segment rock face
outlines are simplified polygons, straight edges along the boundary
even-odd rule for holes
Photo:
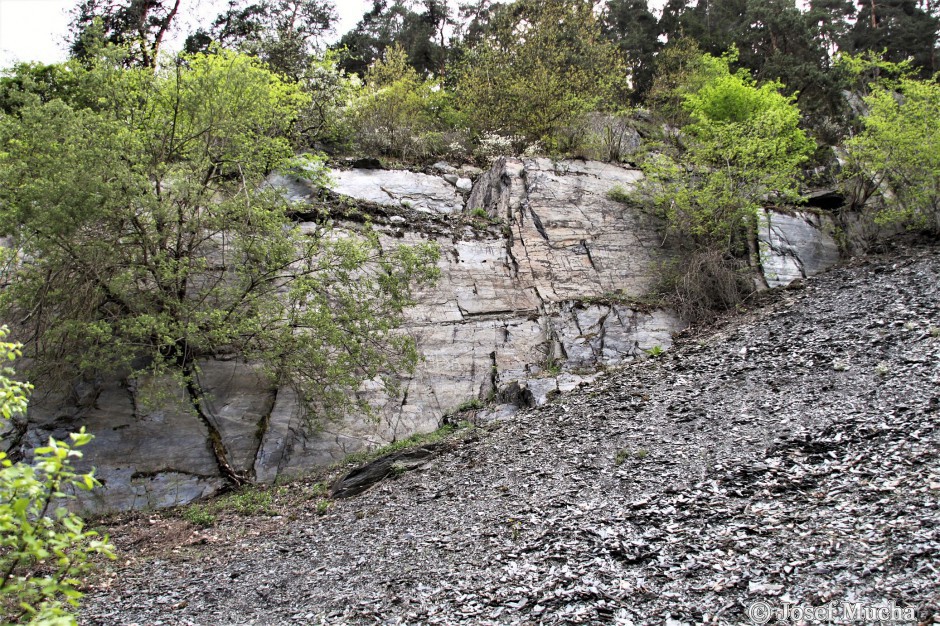
[[[97,437],[86,453],[86,464],[95,466],[105,485],[86,505],[99,511],[164,506],[186,502],[218,490],[226,481],[212,449],[221,449],[231,470],[264,482],[343,458],[346,454],[438,428],[444,416],[470,401],[496,399],[503,403],[481,419],[507,419],[518,406],[535,406],[591,380],[595,371],[670,344],[672,333],[683,325],[671,312],[630,305],[654,285],[661,264],[671,258],[650,218],[607,197],[612,188],[631,189],[642,176],[638,171],[598,162],[503,158],[479,176],[468,194],[468,179],[446,170],[441,177],[402,171],[356,169],[334,172],[338,193],[382,207],[375,224],[384,246],[434,240],[441,250],[439,283],[419,294],[419,304],[408,311],[402,331],[415,339],[423,359],[414,375],[402,381],[403,396],[389,399],[380,389],[362,388],[376,409],[377,419],[360,417],[310,428],[292,391],[268,388],[250,365],[228,361],[203,362],[201,382],[209,394],[199,417],[175,400],[149,411],[133,385],[114,381],[46,400],[34,409],[23,446],[36,445],[51,434],[60,437],[84,424]],[[774,272],[773,285],[814,273],[835,260],[836,249],[815,217],[771,214],[762,230],[766,267]],[[284,187],[292,198],[300,201],[311,191],[298,181],[277,178],[270,183]]]
[[[460,180],[455,177],[453,185],[441,177],[406,171],[359,169],[353,169],[342,171],[334,171],[335,191],[345,196],[389,206],[410,208],[420,212],[448,214],[458,212],[463,208],[463,201],[455,185]]]
[[[839,258],[839,247],[832,235],[835,226],[829,217],[805,211],[784,212],[764,210],[761,216],[758,238],[760,245],[762,267],[769,286],[774,287],[788,284],[794,280],[815,275],[832,266]]]

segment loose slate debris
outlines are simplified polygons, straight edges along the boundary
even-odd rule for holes
[[[208,545],[196,559],[157,560],[121,567],[116,584],[89,594],[81,617],[83,624],[638,624],[749,623],[749,607],[880,605],[913,609],[920,624],[940,622],[940,252],[920,249],[842,269],[806,281],[801,291],[782,291],[764,309],[679,343],[675,352],[613,372],[590,387],[562,396],[545,407],[527,410],[431,460],[425,467],[379,484],[359,497],[341,500],[323,517],[299,515],[268,534]]]

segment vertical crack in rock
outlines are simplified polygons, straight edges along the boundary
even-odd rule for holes
[[[280,387],[274,384],[271,395],[271,402],[270,409],[261,416],[257,424],[256,437],[258,445],[253,456],[253,461],[248,471],[249,475],[253,481],[256,477],[256,469],[261,461],[261,457],[264,447],[264,441],[271,424],[272,415],[275,409],[277,403]]]
[[[796,250],[796,246],[788,240],[784,239],[786,241],[789,255],[792,258],[798,269],[802,278],[807,278],[807,273],[803,262]],[[809,220],[803,220],[811,226],[815,228]],[[783,233],[778,230],[778,235],[783,239]]]
[[[404,408],[407,404],[409,397],[409,391],[411,383],[411,379],[409,379],[407,384],[404,388],[402,394],[402,400],[398,405],[398,409],[393,430],[394,431],[396,438],[401,426],[404,414]]]
[[[495,398],[498,388],[498,376],[497,353],[495,350],[490,352],[489,356],[490,358],[490,365],[489,388],[485,391],[487,392],[480,394],[485,398],[491,395]]]
[[[471,356],[470,361],[470,370],[469,379],[471,382],[475,380],[477,365],[476,353],[475,348],[471,348],[470,353]]]
[[[201,408],[204,401],[203,395],[195,374],[191,372],[186,377],[186,391],[193,409],[196,415],[208,430],[210,447],[213,453],[221,475],[235,486],[240,486],[250,482],[250,477],[234,469],[228,460],[229,455],[220,432]]]
[[[302,426],[298,427],[295,422],[293,415],[288,425],[283,451],[278,462],[276,476],[282,475],[289,466],[296,446],[305,445],[308,439],[307,431]],[[301,423],[305,417],[300,415]],[[303,407],[297,410],[304,411]]]
[[[583,329],[581,328],[580,323],[576,310],[577,302],[572,301],[569,309],[572,320],[578,333],[578,337],[585,338]]]
[[[768,236],[768,244],[772,251],[776,252],[779,256],[791,259],[799,272],[800,276],[804,278],[807,277],[803,262],[796,252],[796,247],[792,242],[788,240],[783,230],[770,224],[768,229],[769,233],[772,233],[773,237]],[[773,244],[774,237],[783,244],[779,247]]]
[[[510,227],[509,234],[506,238],[506,249],[508,262],[507,265],[510,270],[510,278],[514,279],[518,277],[519,273],[519,263],[512,251],[514,238],[512,230]]]
[[[598,323],[598,347],[595,353],[595,367],[603,365],[606,336],[607,329],[606,326],[608,318],[613,310],[613,306],[612,305],[608,307],[608,311],[600,317]]]

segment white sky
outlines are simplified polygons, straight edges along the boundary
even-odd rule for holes
[[[9,67],[16,61],[40,61],[49,63],[66,60],[66,39],[71,8],[78,4],[79,0],[0,0],[0,69]],[[200,20],[207,21],[216,16],[226,4],[226,0],[183,0],[177,22],[177,35],[168,45],[173,48],[181,48],[182,41]],[[353,28],[363,14],[372,4],[371,0],[335,0],[339,19],[335,32],[342,34]]]

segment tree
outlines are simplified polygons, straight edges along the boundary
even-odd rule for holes
[[[262,0],[250,3],[246,0],[230,0],[228,8],[216,18],[209,30],[199,29],[186,40],[185,48],[188,53],[208,52],[214,43],[258,56],[275,71],[296,80],[300,78],[314,59],[324,36],[331,31],[336,20],[335,8],[331,0]]]
[[[410,63],[423,78],[444,75],[447,55],[446,35],[447,27],[453,24],[446,0],[423,0],[416,2],[405,0],[396,0],[390,4],[385,0],[374,0],[372,8],[364,14],[357,26],[341,38],[336,48],[346,52],[341,66],[345,71],[363,76],[371,65],[381,59],[390,46],[397,45],[404,49]]]
[[[180,7],[181,0],[83,0],[72,12],[70,51],[73,57],[83,59],[93,55],[98,42],[127,47],[127,63],[155,68],[163,40],[168,33]]]
[[[412,303],[410,284],[436,275],[436,249],[432,246],[383,248],[368,226],[357,233],[336,233],[324,208],[294,205],[264,180],[271,171],[288,171],[322,185],[326,174],[316,158],[295,159],[290,141],[294,123],[309,98],[294,83],[285,82],[252,57],[222,50],[214,54],[182,56],[175,65],[155,70],[122,69],[105,57],[88,67],[71,65],[94,106],[84,108],[62,100],[35,102],[0,120],[0,232],[10,238],[13,253],[4,271],[0,308],[13,320],[36,364],[32,374],[59,377],[119,375],[136,378],[141,389],[171,378],[212,433],[214,429],[202,412],[199,360],[220,354],[259,363],[274,384],[291,384],[305,400],[311,419],[332,417],[366,405],[356,394],[361,382],[407,371],[417,361],[413,341],[396,332],[403,308]],[[214,448],[221,472],[236,484],[249,479],[231,469],[220,443]],[[302,212],[310,218],[303,228],[290,220]]]
[[[844,176],[856,209],[863,209],[868,199],[877,198],[879,208],[874,219],[882,223],[898,223],[914,228],[926,228],[940,234],[940,109],[940,85],[935,78],[922,80],[916,79],[909,66],[881,62],[879,78],[870,85],[870,94],[864,98],[868,111],[862,120],[861,132],[847,141],[845,146],[849,160]],[[859,58],[846,59],[856,73],[869,69],[872,63]]]
[[[610,0],[606,5],[602,18],[602,23],[605,34],[619,47],[628,67],[633,90],[632,98],[635,103],[640,102],[652,86],[655,56],[661,47],[659,40],[659,25],[657,19],[649,10],[647,0]]]
[[[456,92],[460,108],[466,113],[477,132],[494,132],[504,135],[521,137],[525,142],[542,141],[551,149],[556,149],[556,133],[569,125],[580,115],[621,101],[627,89],[626,73],[617,47],[605,37],[590,0],[518,0],[495,15],[491,30],[482,41],[468,52],[459,71]]]
[[[759,270],[759,251],[756,239],[759,209],[766,203],[798,200],[801,165],[813,151],[814,144],[799,127],[800,114],[792,97],[781,95],[781,83],[771,82],[758,86],[743,69],[732,74],[730,67],[736,56],[733,52],[721,57],[703,56],[708,81],[684,99],[692,122],[683,129],[687,144],[687,150],[678,158],[665,154],[652,155],[642,166],[647,177],[644,188],[668,226],[669,231],[688,251],[712,250],[723,256],[747,256],[753,270]],[[754,271],[755,280],[761,281],[760,271]]]
[[[34,450],[32,463],[13,463],[5,452],[0,451],[0,618],[5,623],[27,623],[39,626],[77,624],[76,620],[66,609],[76,606],[82,594],[78,591],[79,577],[88,572],[94,555],[113,557],[107,538],[101,539],[96,532],[86,530],[82,519],[66,507],[67,490],[89,490],[98,484],[91,473],[79,475],[72,472],[71,461],[82,456],[78,448],[90,442],[91,436],[82,431],[70,436],[71,444],[50,438],[47,445]],[[11,367],[0,367],[0,414],[3,420],[9,420],[25,412],[31,385],[17,381]],[[0,327],[0,361],[8,363],[21,354],[21,345],[2,341],[8,334],[7,327]]]
[[[928,77],[940,69],[937,58],[937,40],[940,20],[930,9],[929,3],[925,6],[914,0],[859,0],[857,18],[850,34],[851,47],[845,51],[855,54],[866,52],[884,55],[886,61],[897,63],[911,59],[923,78]]]
[[[686,125],[692,120],[686,106],[686,97],[702,88],[712,77],[702,51],[694,39],[682,37],[671,41],[665,46],[656,59],[656,69],[651,87],[647,97],[647,102],[657,113],[669,123],[677,127]]]
[[[386,50],[383,58],[373,63],[365,76],[363,88],[350,106],[349,117],[355,129],[355,137],[359,150],[369,154],[390,154],[406,159],[417,159],[446,151],[448,132],[453,140],[455,128],[462,125],[460,117],[454,109],[450,92],[438,88],[438,84],[430,80],[424,80],[409,62],[405,50],[396,44]]]
[[[854,11],[848,0],[815,0],[805,7],[792,0],[707,0],[688,7],[682,2],[670,2],[660,21],[661,28],[671,43],[681,34],[683,38],[692,38],[704,52],[719,55],[733,45],[739,50],[737,66],[747,68],[758,81],[780,80],[797,99],[806,117],[817,134],[833,142],[837,141],[844,107],[842,92],[846,87],[844,77],[834,69],[832,60],[839,46],[843,45]]]

